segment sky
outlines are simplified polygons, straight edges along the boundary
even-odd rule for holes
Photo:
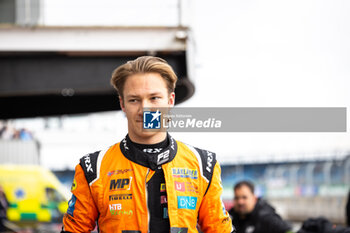
[[[297,0],[293,1],[277,0],[221,0],[211,1],[190,0],[182,1],[183,11],[183,23],[190,26],[193,49],[192,71],[194,75],[190,79],[194,82],[196,90],[193,97],[179,106],[186,107],[350,107],[350,13],[350,1],[314,0]],[[173,133],[175,138],[190,144],[217,152],[220,163],[265,162],[299,159],[341,156],[350,151],[350,133]],[[58,118],[49,119],[51,130],[43,129],[43,119],[18,120],[15,124],[33,129],[36,136],[42,141],[42,162],[44,166],[54,169],[73,168],[79,158],[87,153],[102,149],[121,140],[127,132],[126,119],[120,111],[83,116],[63,117],[63,130],[56,127]],[[133,26],[141,24],[169,26],[177,25],[179,21],[177,10],[178,2],[173,0],[165,1],[155,0],[146,2],[138,0],[127,1],[116,1],[104,0],[95,5],[97,1],[75,1],[67,8],[71,1],[44,0],[44,11],[41,22],[47,26],[58,25],[93,25],[108,26],[118,24]]]

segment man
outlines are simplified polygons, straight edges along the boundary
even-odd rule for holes
[[[346,214],[347,222],[347,226],[350,227],[350,192],[349,190],[348,197],[348,198],[346,206]]]
[[[138,232],[147,233],[169,232],[173,233],[198,232],[196,228],[197,222],[203,232],[233,232],[230,218],[221,201],[222,188],[220,175],[221,171],[214,153],[189,146],[174,139],[166,132],[158,131],[149,132],[143,129],[143,108],[173,107],[175,99],[174,90],[177,78],[172,68],[162,59],[155,57],[145,56],[129,62],[117,68],[112,75],[111,82],[118,92],[120,104],[128,120],[128,133],[122,141],[105,150],[86,155],[80,160],[80,164],[76,166],[75,176],[72,187],[72,197],[69,203],[69,207],[63,219],[64,227],[62,232],[89,232],[94,229],[97,221],[100,232],[134,233]]]
[[[256,197],[254,193],[254,186],[251,182],[247,181],[241,181],[234,186],[234,206],[229,212],[233,219],[233,224],[237,231],[237,233],[284,233],[290,231],[291,227],[285,222],[281,218],[275,211],[274,208],[267,203],[263,200]]]
[[[11,232],[13,231],[9,231],[9,229],[4,225],[4,221],[8,220],[7,219],[7,211],[9,204],[9,203],[6,196],[3,188],[1,184],[0,186],[0,232]]]

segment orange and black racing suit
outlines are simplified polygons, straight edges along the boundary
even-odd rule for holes
[[[128,136],[118,143],[104,151],[100,151],[84,156],[76,167],[75,176],[72,187],[72,197],[69,202],[69,206],[63,220],[64,226],[62,232],[91,232],[95,227],[97,221],[100,232],[137,233],[162,232],[152,225],[152,215],[155,211],[150,203],[150,195],[154,196],[156,192],[149,192],[150,179],[160,173],[156,172],[161,169],[164,182],[158,186],[161,200],[160,211],[169,222],[168,232],[173,233],[186,232],[190,233],[197,232],[197,223],[203,232],[213,232],[228,233],[234,231],[229,215],[223,205],[221,198],[222,191],[221,178],[221,170],[215,154],[209,151],[198,149],[175,140],[168,134],[168,146],[151,156],[133,145]]]

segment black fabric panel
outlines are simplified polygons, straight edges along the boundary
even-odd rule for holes
[[[200,149],[195,147],[200,156],[202,161],[202,165],[203,175],[209,182],[208,188],[207,189],[205,193],[206,194],[211,183],[212,178],[214,170],[215,165],[217,161],[216,158],[216,154],[207,150]]]
[[[100,152],[101,151],[99,151],[83,156],[80,160],[80,164],[83,169],[86,178],[88,183],[89,183],[95,179],[96,179],[97,175],[97,159]]]

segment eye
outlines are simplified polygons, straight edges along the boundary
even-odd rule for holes
[[[131,103],[137,102],[137,99],[129,99],[128,102]]]
[[[157,100],[162,98],[158,96],[153,96],[155,97],[151,97],[151,100]]]

